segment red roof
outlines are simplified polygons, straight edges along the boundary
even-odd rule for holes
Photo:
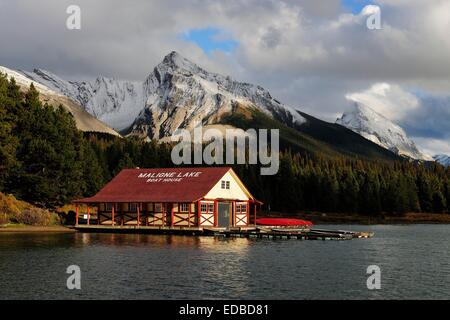
[[[116,202],[194,202],[204,197],[214,186],[231,168],[229,167],[201,167],[197,168],[168,168],[146,169],[124,169],[98,192],[95,196],[73,201],[79,203]]]

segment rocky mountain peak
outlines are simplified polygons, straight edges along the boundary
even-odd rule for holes
[[[449,156],[445,154],[438,154],[440,155],[435,155],[433,158],[435,161],[439,163],[445,167],[450,167],[450,156]]]
[[[116,130],[148,139],[159,139],[170,136],[177,128],[190,128],[200,120],[205,124],[213,124],[220,120],[223,115],[230,114],[236,105],[243,107],[253,107],[290,126],[298,126],[306,121],[296,109],[285,105],[272,97],[269,92],[260,86],[237,81],[228,76],[209,72],[174,51],[164,57],[143,82],[134,82],[119,80],[112,78],[99,77],[92,81],[66,81],[45,70],[37,69],[32,72],[23,72],[27,77],[47,86],[56,92],[67,96],[84,107],[86,111],[108,124]]]
[[[406,156],[414,159],[425,160],[433,160],[430,156],[423,154],[412,140],[407,135],[405,131],[398,125],[377,112],[368,106],[359,103],[355,103],[352,110],[344,113],[341,118],[337,119],[336,123],[346,127],[351,130],[361,135],[365,138],[399,155]]]
[[[165,56],[160,64],[156,68],[160,69],[164,69],[174,71],[181,70],[196,73],[204,71],[197,65],[191,61],[187,59],[174,50],[172,52]]]

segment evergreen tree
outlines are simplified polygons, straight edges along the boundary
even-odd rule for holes
[[[341,212],[347,212],[354,213],[358,212],[358,199],[359,191],[360,187],[358,182],[352,169],[348,168],[341,179],[340,194],[340,205],[339,207]]]
[[[167,143],[147,142],[132,138],[120,138],[98,133],[81,133],[77,130],[73,117],[61,107],[56,108],[41,103],[36,89],[31,85],[27,93],[22,94],[13,79],[8,81],[4,75],[0,75],[0,190],[13,193],[21,198],[46,207],[54,207],[79,197],[92,196],[108,181],[122,169],[138,167],[172,167],[171,154],[172,145]],[[450,212],[450,168],[446,170],[440,165],[412,163],[405,161],[390,162],[363,160],[343,156],[335,157],[319,154],[312,155],[286,150],[280,153],[280,170],[275,176],[260,176],[260,165],[234,165],[235,170],[256,197],[276,211],[293,212],[302,210],[328,212],[359,213],[374,215],[385,214],[401,214],[407,212]]]
[[[15,153],[18,143],[17,139],[13,134],[14,122],[14,118],[11,113],[12,107],[11,102],[12,100],[9,94],[11,88],[6,76],[0,73],[0,191],[3,190],[8,179],[10,172],[17,164]]]
[[[432,190],[430,178],[426,172],[421,171],[418,176],[417,179],[418,191],[420,202],[420,206],[422,211],[425,212],[432,212],[433,210],[433,190]]]
[[[116,176],[121,170],[129,168],[135,168],[136,166],[128,153],[125,153],[120,159],[117,166],[114,171]]]
[[[377,175],[370,171],[365,174],[365,178],[360,190],[360,205],[361,211],[368,214],[375,215],[381,213],[382,211],[380,195],[380,184]]]
[[[11,187],[19,197],[42,206],[53,207],[63,204],[82,193],[84,183],[83,179],[82,162],[80,153],[82,146],[82,137],[76,126],[72,116],[61,107],[55,109],[47,104],[43,106],[39,100],[39,95],[32,84],[25,97],[24,106],[22,114],[18,114],[17,125],[17,131],[20,142],[16,155],[21,165],[11,176]]]
[[[82,144],[81,156],[80,157],[82,161],[83,179],[84,183],[83,190],[83,196],[91,196],[100,190],[107,181],[105,178],[105,171],[98,157],[90,143],[85,140]]]

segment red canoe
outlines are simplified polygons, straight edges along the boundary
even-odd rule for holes
[[[256,219],[256,225],[273,226],[307,226],[309,227],[313,225],[313,223],[309,221],[299,219],[287,218],[259,218],[261,219]]]

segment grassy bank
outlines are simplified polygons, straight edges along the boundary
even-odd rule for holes
[[[0,193],[0,227],[10,227],[14,226],[17,228],[23,228],[23,226],[46,227],[54,227],[60,225],[60,220],[57,214],[48,210],[34,206],[31,204],[15,198],[14,195]]]
[[[75,230],[67,227],[57,225],[51,226],[34,226],[19,224],[10,224],[6,225],[0,226],[0,233],[21,233],[40,232],[38,233],[47,232],[51,233],[68,232],[76,232]]]

